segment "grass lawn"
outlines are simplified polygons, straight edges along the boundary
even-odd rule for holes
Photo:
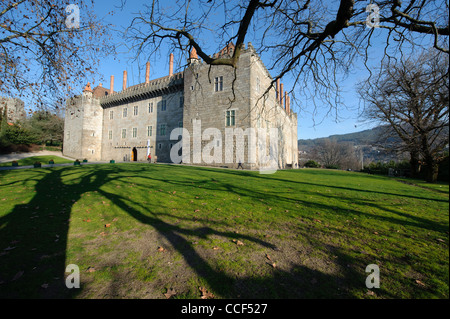
[[[271,175],[262,175],[256,172],[168,165],[155,165],[131,163],[0,171],[0,297],[119,298],[198,298],[204,296],[219,298],[449,298],[449,208],[448,185],[428,187],[417,182],[351,172],[313,169],[279,171]],[[81,289],[67,289],[65,285],[65,267],[71,263],[80,268]],[[374,263],[380,268],[380,288],[366,289],[366,267]]]
[[[72,163],[74,161],[63,158],[56,156],[31,156],[33,157],[29,157],[21,159],[17,161],[19,166],[27,166],[32,165],[37,161],[41,162],[43,165],[48,164],[48,162],[52,159],[53,159],[55,164]],[[0,167],[5,166],[12,166],[12,162],[7,162],[3,163],[0,163]]]

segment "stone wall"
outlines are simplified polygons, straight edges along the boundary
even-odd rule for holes
[[[87,159],[91,161],[101,161],[102,145],[103,108],[101,107],[98,99],[94,98],[92,92],[85,91],[82,95],[68,100],[66,104],[65,124],[64,135],[63,154],[70,157],[78,159]]]
[[[15,98],[7,98],[1,97],[0,100],[0,111],[3,116],[4,109],[5,110],[6,109],[7,122],[14,123],[18,121],[23,120],[26,118],[26,113],[24,109],[24,103],[21,99]]]
[[[295,113],[287,112],[284,106],[278,101],[275,87],[266,92],[271,85],[272,78],[250,43],[248,48],[242,51],[236,70],[226,66],[210,66],[194,60],[186,70],[184,91],[185,99],[185,108],[183,118],[184,127],[189,135],[189,139],[183,139],[183,151],[189,150],[189,155],[184,158],[183,162],[193,164],[216,166],[223,166],[236,168],[240,160],[245,168],[256,169],[269,163],[260,163],[259,145],[255,135],[253,139],[246,135],[240,140],[231,134],[240,129],[245,133],[247,129],[252,128],[258,135],[258,128],[267,133],[266,154],[270,154],[269,128],[276,128],[278,134],[277,153],[277,162],[278,168],[285,168],[295,163],[297,155],[297,118]],[[227,126],[226,118],[229,111],[234,111],[235,119],[235,124]],[[218,77],[223,77],[223,91],[216,92],[216,82]]]

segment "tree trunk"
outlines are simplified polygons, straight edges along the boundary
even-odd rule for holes
[[[435,161],[429,160],[428,162],[427,160],[426,173],[425,178],[426,182],[433,183],[434,183],[437,181],[439,169],[439,165]]]
[[[410,155],[410,159],[409,164],[410,162],[411,176],[413,178],[417,178],[419,177],[420,169],[419,154],[416,152],[411,152]]]

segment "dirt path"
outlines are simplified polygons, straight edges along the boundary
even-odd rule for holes
[[[63,156],[61,151],[40,151],[36,152],[15,153],[0,155],[0,163],[9,162],[14,160],[18,160],[29,157],[34,156],[40,156],[51,155],[73,160],[73,158]]]

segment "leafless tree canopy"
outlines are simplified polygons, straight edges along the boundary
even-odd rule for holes
[[[443,158],[443,150],[448,145],[449,133],[449,64],[448,55],[431,51],[405,60],[398,60],[395,64],[391,63],[388,68],[384,67],[371,79],[360,84],[359,93],[361,97],[365,102],[364,117],[390,126],[390,133],[400,137],[403,142],[398,145],[398,149],[410,152],[412,165],[419,160],[424,161],[429,168],[436,166]],[[428,180],[433,181],[431,174]],[[437,175],[437,171],[431,173]]]
[[[288,75],[294,79],[294,87],[290,93],[303,101],[308,98],[317,99],[328,104],[331,110],[340,106],[339,95],[340,83],[343,79],[339,75],[345,75],[354,68],[355,63],[367,64],[371,46],[376,43],[385,58],[395,57],[408,47],[419,46],[431,47],[448,54],[448,43],[449,27],[448,12],[449,6],[448,1],[378,1],[379,24],[378,28],[367,28],[367,20],[374,21],[372,13],[366,11],[369,1],[348,0],[334,1],[249,0],[244,2],[216,0],[178,1],[169,7],[163,1],[153,0],[151,4],[142,9],[133,20],[127,31],[127,37],[138,55],[158,52],[163,45],[171,44],[171,50],[180,50],[186,59],[189,50],[194,47],[203,61],[211,65],[227,65],[235,67],[240,54],[240,47],[247,41],[251,41],[258,53],[272,57],[267,67],[273,76],[272,86],[278,78]],[[226,58],[212,56],[231,41],[237,48],[231,57]],[[313,83],[314,92],[308,92]]]
[[[327,138],[322,140],[316,145],[312,151],[311,156],[321,164],[325,167],[330,168],[353,169],[357,170],[361,166],[358,160],[356,152],[354,147],[352,143],[346,142],[339,142],[334,139]]]
[[[66,0],[60,1],[42,0],[2,0],[0,7],[0,91],[1,95],[20,97],[28,96],[40,106],[60,98],[64,100],[71,91],[87,79],[94,72],[98,62],[99,53],[113,51],[107,40],[107,35],[103,32],[106,30],[94,14],[92,1],[77,1],[80,17],[78,27],[68,27],[66,21],[74,11],[67,12],[66,7],[74,1]],[[76,21],[71,19],[71,24]]]

